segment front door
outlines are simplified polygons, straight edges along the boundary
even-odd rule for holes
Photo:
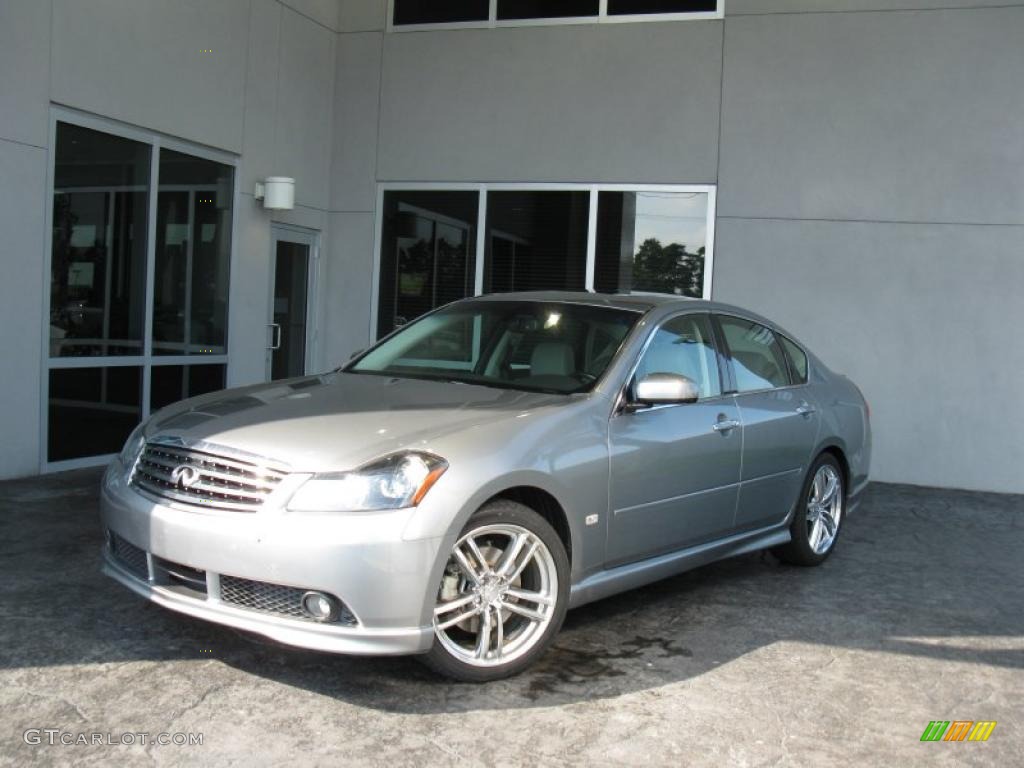
[[[275,225],[272,230],[273,270],[267,363],[268,379],[275,380],[306,375],[313,357],[314,329],[313,299],[315,292],[313,288],[316,276],[317,234],[311,231]]]
[[[731,396],[723,395],[717,356],[708,315],[692,313],[672,318],[659,328],[642,356],[631,386],[646,374],[664,372],[684,375],[696,382],[702,397],[695,403],[654,407],[615,414],[610,423],[611,502],[607,550],[610,563],[624,563],[721,538],[732,530],[740,476],[742,433],[739,412]]]

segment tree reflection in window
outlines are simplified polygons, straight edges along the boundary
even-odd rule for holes
[[[643,191],[603,191],[599,193],[595,253],[595,289],[609,293],[647,292],[697,297],[703,296],[707,234],[708,194],[703,192]]]

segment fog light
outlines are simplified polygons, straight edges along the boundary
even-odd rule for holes
[[[336,620],[339,612],[337,601],[326,593],[312,591],[304,594],[302,598],[302,605],[305,611],[314,619],[321,622],[327,622]]]

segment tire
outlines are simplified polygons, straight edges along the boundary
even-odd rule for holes
[[[568,556],[560,538],[550,524],[531,508],[508,499],[490,502],[472,516],[455,543],[436,593],[434,618],[435,638],[430,652],[417,658],[429,668],[444,676],[465,682],[484,682],[510,677],[528,668],[547,650],[561,626],[568,607],[570,569]]]
[[[835,456],[830,453],[822,453],[812,464],[805,479],[790,528],[791,539],[789,543],[773,550],[779,559],[790,564],[802,566],[816,566],[824,562],[833,551],[845,518],[846,506],[846,489],[843,470]],[[836,484],[834,490],[829,492],[832,480]],[[821,496],[826,494],[828,498],[822,503]]]

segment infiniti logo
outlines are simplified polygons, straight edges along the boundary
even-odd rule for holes
[[[172,470],[170,477],[172,482],[179,489],[184,490],[190,488],[200,481],[200,471],[194,467],[186,465],[181,465]]]

